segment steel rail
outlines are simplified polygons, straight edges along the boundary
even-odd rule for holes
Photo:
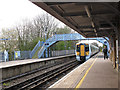
[[[4,83],[8,82],[12,80],[16,80],[15,79],[23,77],[28,75],[33,74],[42,70],[44,70],[51,67],[62,64],[62,63],[66,63],[62,61],[58,63],[51,64],[48,66],[42,66],[38,69],[36,69],[32,71],[21,74],[16,76],[5,79],[0,82],[0,83]]]
[[[71,61],[64,64],[60,65],[56,68],[55,69],[46,71],[46,70],[45,68],[45,72],[40,75],[38,75],[34,77],[32,77],[29,79],[19,83],[11,86],[10,87],[6,87],[5,90],[12,89],[24,89],[29,87],[29,86],[36,84],[34,83],[38,83],[38,82],[41,78],[42,80],[46,78],[47,77],[43,77],[48,75],[46,74],[53,75],[53,73],[56,74],[53,72],[57,71],[58,68],[59,70],[64,67],[70,65],[70,63],[76,62],[73,60]],[[32,86],[32,87],[33,87],[34,86]]]
[[[76,62],[72,63],[50,74],[49,74],[44,77],[42,79],[37,80],[31,84],[34,84],[34,85],[31,85],[30,84],[25,86],[22,89],[35,89],[36,87],[39,87],[42,84],[50,80],[51,79],[55,78],[58,75],[72,68],[72,67],[76,66],[77,64]],[[30,88],[28,88],[29,86]],[[36,84],[36,83],[38,83]],[[30,86],[29,85],[30,85]]]

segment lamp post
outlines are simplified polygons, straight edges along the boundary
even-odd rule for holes
[[[56,44],[54,44],[53,51],[53,56],[56,56],[56,50],[55,52]],[[54,38],[57,42],[56,34],[56,31],[53,32]]]
[[[66,41],[64,39],[64,43],[65,47],[64,45],[65,49],[65,56],[66,54]]]
[[[46,50],[45,55],[46,53],[46,57],[48,57],[47,44],[46,42],[47,38],[47,32],[48,26],[46,24],[44,28],[45,34],[45,40]]]
[[[45,36],[45,42],[47,38],[47,32],[48,26],[46,25],[44,26]]]

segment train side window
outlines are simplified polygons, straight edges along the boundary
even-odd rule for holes
[[[89,51],[89,46],[87,46],[89,45],[85,46],[85,50],[86,52]]]
[[[80,52],[80,45],[77,45],[77,50],[76,48],[77,52]]]

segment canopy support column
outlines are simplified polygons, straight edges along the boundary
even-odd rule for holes
[[[120,27],[119,29],[118,32],[119,30],[118,37],[118,67],[120,71]]]
[[[116,67],[116,39],[117,38],[113,37],[113,64],[114,70]]]

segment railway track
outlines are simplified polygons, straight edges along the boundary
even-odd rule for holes
[[[21,90],[32,89],[36,88],[41,87],[41,85],[47,82],[61,74],[69,70],[78,65],[78,62],[75,60],[74,60],[60,64],[57,65],[53,67],[54,66],[45,67],[47,68],[43,67],[45,68],[41,70],[44,70],[39,74],[32,77],[26,80],[26,79],[23,81],[16,84],[11,85],[11,86],[3,88],[6,90],[14,90],[12,89]],[[6,81],[8,80],[4,81],[4,82],[8,82]]]
[[[20,78],[28,75],[33,74],[40,71],[50,68],[54,66],[56,66],[63,63],[64,62],[58,62],[60,63],[51,64],[47,66],[42,66],[38,69],[28,72],[22,74],[12,77],[11,77],[7,79],[2,80],[2,82],[0,82],[1,83],[6,83],[11,81],[12,80],[17,80],[15,79]],[[66,61],[65,60],[65,62],[66,62]]]
[[[5,88],[12,85],[13,84],[17,84],[15,83],[20,82],[24,80],[24,79],[28,79],[36,74],[38,74],[45,70],[50,68],[53,67],[54,67],[63,63],[65,63],[69,61],[67,60],[61,60],[60,62],[56,62],[52,64],[47,64],[47,61],[45,61],[46,64],[45,65],[40,67],[40,68],[33,70],[29,72],[24,73],[16,76],[5,79],[2,79],[2,81],[0,81],[1,85],[2,83],[2,88]],[[73,60],[74,60],[74,59],[73,58]]]

